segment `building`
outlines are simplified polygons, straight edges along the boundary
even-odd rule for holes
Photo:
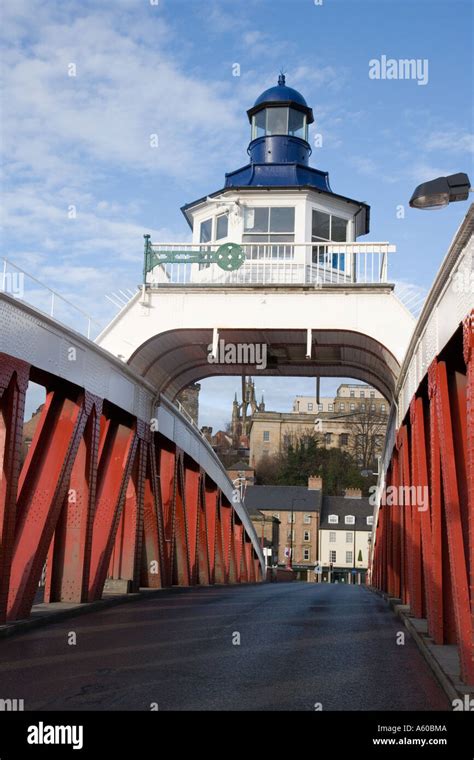
[[[389,405],[380,392],[366,384],[344,383],[339,386],[335,396],[321,398],[302,396],[295,397],[292,412],[257,412],[251,417],[250,432],[250,464],[257,468],[260,460],[265,456],[274,456],[283,452],[288,445],[306,435],[319,435],[322,445],[332,448],[340,448],[351,452],[362,467],[375,467],[377,457],[382,451]]]
[[[194,244],[223,244],[229,241],[245,245],[246,262],[268,263],[268,282],[287,282],[288,264],[295,273],[306,268],[315,282],[347,282],[355,280],[354,258],[331,244],[339,242],[355,242],[358,236],[369,233],[369,206],[365,203],[334,193],[330,187],[328,173],[309,166],[311,147],[308,141],[308,128],[314,121],[313,111],[300,93],[286,84],[285,76],[281,74],[276,85],[264,91],[247,113],[251,129],[251,139],[247,151],[251,162],[225,175],[225,186],[218,191],[184,205],[182,209],[192,231]],[[203,262],[192,276],[195,281],[207,281],[209,264]],[[151,275],[155,279],[163,281],[163,271],[157,267]],[[225,283],[226,271],[221,269],[221,278]]]
[[[361,492],[357,489],[347,489],[344,496],[325,496],[322,502],[319,530],[319,560],[320,576],[322,581],[363,582],[367,571],[373,519],[373,508],[369,503],[369,499],[361,497]]]
[[[250,377],[242,376],[242,401],[239,405],[236,392],[232,407],[231,430],[233,445],[235,449],[242,447],[242,442],[248,446],[248,438],[251,420],[253,415],[257,412],[265,412],[265,407],[263,395],[259,404],[256,399],[255,384]]]
[[[278,563],[278,554],[280,527],[280,521],[276,516],[270,515],[261,511],[255,506],[250,504],[246,504],[249,515],[258,537],[260,541],[265,559],[266,567],[275,567]]]
[[[273,556],[277,557],[278,564],[288,565],[290,561],[299,579],[306,579],[308,572],[313,570],[318,558],[318,542],[319,519],[322,500],[322,479],[317,477],[311,477],[307,486],[251,486],[246,489],[245,504],[251,515],[258,509],[266,520],[277,519],[279,528],[278,547],[274,547]]]

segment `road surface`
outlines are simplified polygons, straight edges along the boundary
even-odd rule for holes
[[[275,710],[312,711],[320,707],[325,710],[447,710],[451,707],[413,641],[383,600],[365,588],[341,584],[283,583],[179,590],[76,617],[14,637],[0,640],[0,698],[24,698],[24,710]],[[397,632],[405,631],[405,645],[397,644]]]

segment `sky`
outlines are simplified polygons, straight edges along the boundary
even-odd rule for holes
[[[2,45],[2,250],[9,259],[92,315],[99,325],[105,325],[118,311],[105,296],[120,290],[135,290],[142,277],[143,233],[151,233],[153,242],[190,240],[190,232],[179,206],[223,187],[225,173],[246,164],[249,133],[246,111],[262,91],[276,82],[280,69],[285,71],[288,85],[300,90],[313,109],[316,123],[311,128],[312,166],[328,171],[333,191],[371,204],[371,232],[360,240],[387,240],[398,247],[391,259],[390,279],[404,285],[406,292],[424,297],[468,206],[464,202],[437,212],[419,212],[407,207],[413,188],[424,180],[461,171],[472,173],[473,50],[471,38],[473,7],[471,0],[190,0],[72,0],[68,2],[17,0],[3,4],[0,21]],[[203,380],[200,423],[221,427],[226,423],[237,378]],[[427,82],[369,78],[370,60],[382,58],[427,60]],[[257,391],[264,390],[269,409],[291,409],[293,395],[313,393],[314,380],[257,378]],[[341,380],[327,380],[321,385],[326,396],[334,391]],[[313,144],[316,133],[322,136],[321,148]],[[158,135],[158,147],[152,147],[150,135]]]

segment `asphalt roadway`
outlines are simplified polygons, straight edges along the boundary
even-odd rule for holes
[[[24,710],[289,710],[293,711],[334,710],[450,710],[447,699],[408,633],[380,597],[363,587],[306,583],[302,582],[177,590],[69,619],[0,641],[0,697],[24,699]],[[405,632],[405,644],[397,643],[399,631]]]

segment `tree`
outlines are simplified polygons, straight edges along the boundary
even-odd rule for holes
[[[374,479],[364,478],[361,474],[356,461],[350,453],[337,448],[327,448],[321,445],[321,440],[319,435],[315,433],[307,433],[290,441],[279,455],[263,457],[259,462],[257,468],[257,483],[267,485],[296,485],[307,486],[308,478],[312,475],[318,475],[322,477],[324,485],[324,492],[328,495],[341,495],[346,488],[360,488],[366,494]]]
[[[387,424],[387,415],[375,410],[368,409],[367,411],[360,411],[353,413],[348,421],[352,429],[349,450],[355,460],[361,468],[367,470],[376,469],[378,456],[381,452]]]

